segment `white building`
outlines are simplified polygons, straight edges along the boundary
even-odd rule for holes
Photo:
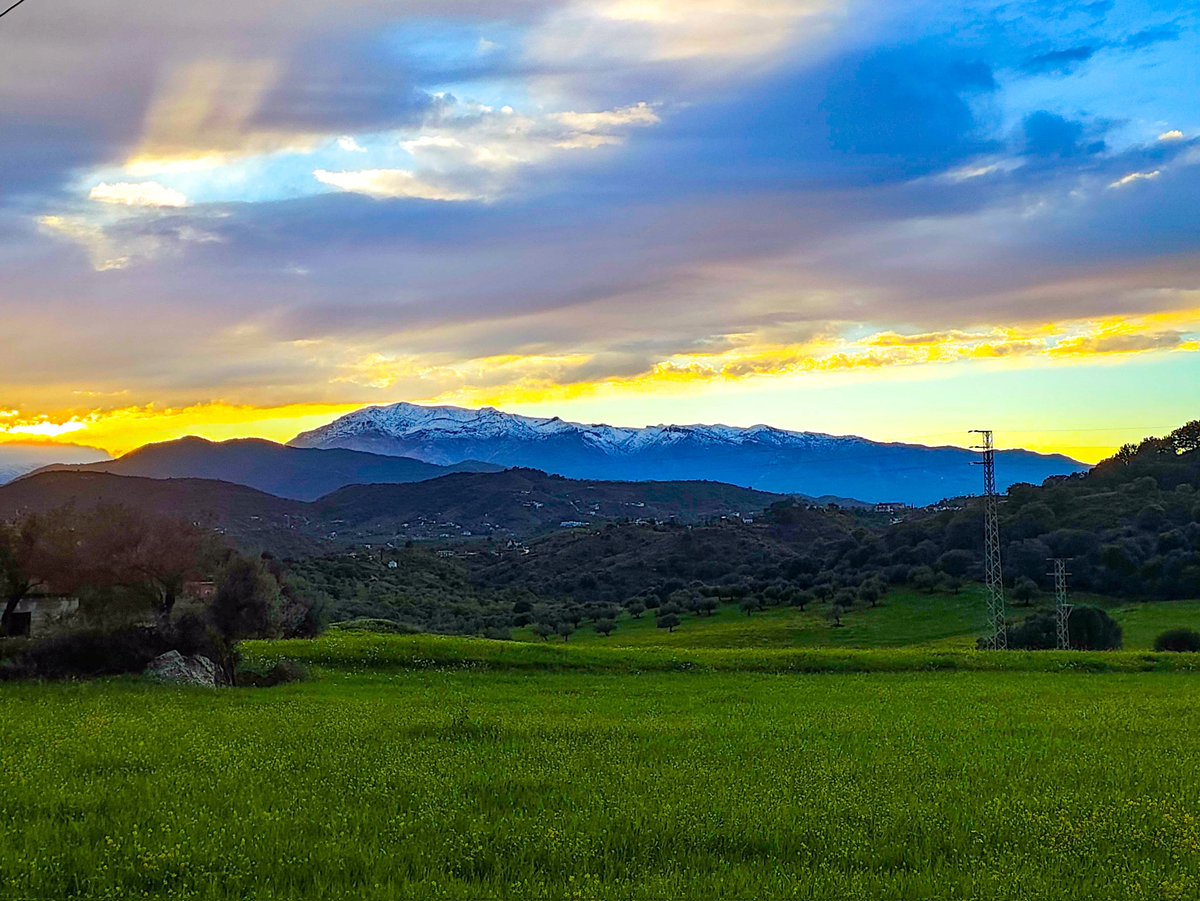
[[[10,627],[10,635],[36,637],[43,634],[59,623],[74,616],[79,610],[79,599],[71,596],[45,596],[38,595],[24,598],[16,605]]]

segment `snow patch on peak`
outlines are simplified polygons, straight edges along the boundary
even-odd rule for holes
[[[368,407],[346,415],[325,426],[299,436],[290,443],[300,446],[324,446],[369,433],[396,439],[446,439],[503,440],[570,438],[609,454],[619,454],[689,443],[724,445],[766,444],[787,447],[814,448],[822,445],[865,442],[862,438],[833,436],[820,433],[789,431],[762,424],[746,428],[717,424],[662,424],[640,428],[569,422],[558,417],[540,418],[504,412],[491,407],[472,409],[450,406],[427,406],[400,402],[387,406]]]

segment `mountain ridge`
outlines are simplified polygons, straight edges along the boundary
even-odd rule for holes
[[[77,444],[41,442],[6,441],[0,443],[0,485],[6,484],[47,466],[61,464],[65,465],[104,462],[110,459],[107,453],[99,449]]]
[[[507,466],[528,466],[572,478],[643,481],[661,479],[710,480],[782,494],[853,497],[872,502],[895,501],[921,506],[949,497],[978,493],[978,471],[968,465],[979,458],[972,450],[951,446],[933,447],[814,432],[792,431],[769,426],[661,425],[636,428],[570,422],[557,417],[526,417],[486,407],[477,410],[448,406],[425,406],[405,403],[363,408],[292,439],[288,446],[351,449],[380,454],[397,454],[444,465],[467,457]],[[1019,449],[996,452],[999,490],[1019,482],[1041,483],[1047,477],[1083,471],[1088,467],[1062,455],[1047,455]]]
[[[156,479],[211,479],[258,489],[274,496],[297,500],[315,500],[346,485],[408,483],[434,478],[460,471],[498,471],[504,467],[468,460],[447,467],[402,456],[372,454],[354,450],[295,448],[258,438],[242,438],[217,442],[191,435],[179,439],[145,445],[115,460],[81,464],[52,464],[26,476],[55,471],[96,472]]]

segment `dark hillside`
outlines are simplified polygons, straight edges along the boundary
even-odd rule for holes
[[[100,473],[73,471],[69,472],[47,472],[27,477],[0,488],[0,520],[13,518],[26,513],[43,513],[66,506],[87,510],[104,505],[121,505],[141,513],[182,518],[212,528],[240,546],[248,548],[268,548],[283,554],[311,553],[319,548],[319,526],[308,514],[305,504],[280,498],[246,487],[213,480],[137,478]]]
[[[493,472],[501,469],[495,465],[470,461],[452,466],[441,466],[406,457],[386,456],[350,450],[294,448],[259,439],[243,439],[215,442],[196,437],[145,446],[116,460],[77,465],[53,465],[40,471],[84,471],[160,479],[195,478],[217,480],[247,486],[281,497],[299,500],[314,500],[348,484],[407,483],[436,478],[456,471]]]
[[[1200,597],[1200,451],[1171,439],[1152,439],[1126,448],[1088,473],[1048,480],[1043,486],[1013,485],[1001,505],[1001,532],[1005,578],[1012,584],[1024,579],[1046,585],[1047,557],[1070,557],[1071,583],[1076,588],[1108,595],[1167,599]],[[982,552],[982,506],[972,501],[961,510],[945,512],[899,526],[884,536],[891,563],[965,571],[968,578],[977,574]]]
[[[490,537],[506,541],[563,529],[565,524],[587,526],[630,520],[697,522],[725,515],[754,514],[779,496],[713,483],[617,483],[572,481],[531,470],[514,470],[495,473],[459,473],[426,481],[394,485],[362,485],[343,488],[313,503],[288,500],[243,486],[213,480],[144,478],[76,470],[44,472],[0,488],[0,518],[53,509],[68,504],[84,507],[119,503],[145,512],[177,516],[211,524],[241,546],[291,554],[334,550],[354,545]]]
[[[735,513],[754,514],[779,496],[712,482],[623,482],[575,481],[529,469],[514,469],[499,473],[462,473],[413,484],[354,486],[338,490],[312,506],[325,520],[337,520],[360,536],[388,536],[402,530],[425,537],[458,537],[465,530],[474,535],[497,533],[524,536],[561,527],[561,523],[595,524],[618,520],[666,520],[675,518],[688,523]]]

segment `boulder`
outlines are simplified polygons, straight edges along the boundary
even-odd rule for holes
[[[202,656],[185,656],[175,650],[163,654],[151,661],[144,674],[148,677],[164,683],[214,688],[224,683],[224,679],[219,669],[209,658]]]

